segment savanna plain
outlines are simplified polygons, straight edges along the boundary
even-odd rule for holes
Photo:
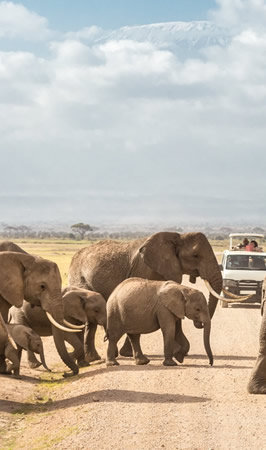
[[[246,387],[258,350],[258,337],[261,318],[259,305],[241,305],[235,305],[223,310],[219,304],[212,322],[211,343],[214,356],[214,366],[210,367],[204,351],[202,330],[197,330],[189,319],[184,320],[183,328],[191,344],[191,349],[183,364],[173,367],[163,367],[163,339],[160,331],[141,337],[144,353],[150,356],[151,362],[146,366],[135,366],[132,359],[119,357],[120,366],[106,368],[103,360],[81,369],[79,375],[66,379],[62,377],[65,368],[56,351],[51,337],[43,338],[47,364],[53,370],[50,374],[41,367],[34,370],[28,368],[25,353],[22,359],[21,380],[0,375],[0,450],[33,449],[87,449],[91,450],[166,449],[266,449],[266,398],[262,395],[248,395]],[[68,269],[73,253],[90,242],[59,240],[16,240],[17,244],[28,252],[42,256],[56,262],[60,268],[63,284],[67,284]],[[97,349],[104,359],[107,344],[103,341],[104,331],[100,328],[97,333]],[[227,242],[211,242],[218,259]],[[196,287],[207,295],[204,285],[199,280]],[[188,279],[184,278],[184,284],[189,285]]]

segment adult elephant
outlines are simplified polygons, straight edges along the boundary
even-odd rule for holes
[[[216,308],[218,295],[222,288],[222,278],[220,269],[212,248],[205,235],[199,232],[183,234],[172,232],[159,232],[147,238],[121,242],[111,240],[107,240],[96,243],[82,249],[73,256],[69,271],[69,283],[78,286],[99,292],[107,299],[117,285],[128,277],[138,277],[155,280],[172,280],[181,284],[183,274],[189,274],[191,283],[195,283],[198,276],[207,281],[210,290],[209,305],[210,318],[214,313]],[[87,358],[92,361],[100,358],[94,346],[94,336],[96,327],[90,326],[86,337],[87,345]],[[180,320],[176,330],[176,339],[182,349],[181,354],[174,354],[180,362],[189,349],[189,343],[182,332]],[[130,343],[127,339],[119,353],[127,357],[132,354]],[[202,322],[194,321],[195,327],[203,328]]]
[[[8,316],[8,311],[11,306],[21,307],[24,299],[33,305],[41,306],[44,310],[52,323],[57,327],[65,331],[77,331],[64,327],[64,321],[63,306],[61,290],[61,278],[58,267],[54,262],[25,253],[24,250],[18,251],[19,247],[14,244],[16,247],[16,251],[5,251],[5,248],[10,248],[11,243],[7,241],[1,244],[0,259],[0,314],[6,323]],[[4,355],[0,353],[0,372],[5,372],[6,367]]]
[[[261,307],[262,319],[260,330],[259,341],[259,353],[256,360],[255,365],[252,371],[248,385],[248,392],[252,394],[266,394],[266,297],[264,296]],[[263,284],[263,291],[265,296],[266,277]]]

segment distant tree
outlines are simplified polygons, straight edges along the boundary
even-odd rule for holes
[[[84,239],[85,233],[89,231],[92,231],[93,229],[89,224],[79,223],[72,225],[71,228],[73,231],[79,233],[80,237],[80,239]]]

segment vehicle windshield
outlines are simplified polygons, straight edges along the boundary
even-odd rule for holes
[[[262,255],[229,255],[227,258],[226,265],[226,269],[235,270],[266,270],[266,257]]]

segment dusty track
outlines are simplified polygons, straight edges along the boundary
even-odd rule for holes
[[[28,375],[23,381],[1,377],[1,400],[0,414],[4,428],[1,449],[43,449],[50,448],[103,450],[149,449],[266,449],[266,396],[250,396],[246,390],[247,381],[257,353],[260,312],[258,308],[242,307],[218,308],[212,324],[212,347],[214,355],[214,366],[209,368],[207,358],[204,353],[202,331],[194,328],[192,322],[186,319],[184,323],[184,329],[191,343],[191,350],[183,365],[171,368],[162,366],[162,337],[160,331],[142,338],[143,351],[151,357],[151,363],[144,367],[135,366],[132,361],[121,358],[119,367],[106,369],[103,363],[82,369],[80,375],[70,380],[51,384],[34,384],[42,371],[30,371],[23,362],[22,373]],[[45,346],[49,354],[46,361],[51,365],[59,362],[50,338],[46,338]],[[105,345],[100,334],[101,355],[105,354]],[[29,408],[24,406],[27,400],[31,403]],[[62,376],[57,373],[53,376],[58,379]],[[10,414],[17,409],[19,414]]]

